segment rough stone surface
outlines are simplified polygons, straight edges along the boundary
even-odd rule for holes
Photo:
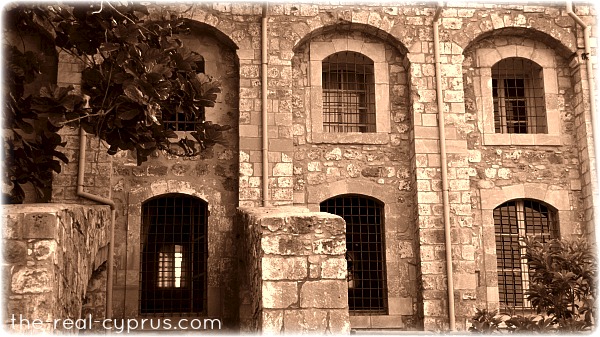
[[[347,307],[347,296],[343,296],[347,291],[347,283],[344,279],[343,281],[324,280],[317,282],[309,281],[303,284],[300,290],[300,303],[301,307],[310,308],[343,308]]]
[[[238,212],[238,222],[244,227],[242,248],[244,258],[240,266],[240,275],[246,275],[241,281],[243,301],[250,304],[240,312],[243,331],[254,331],[266,333],[304,334],[349,333],[348,299],[347,294],[345,249],[345,223],[340,217],[326,213],[308,212],[307,209],[295,207],[283,207],[279,208],[240,208]],[[330,250],[326,254],[322,251],[313,249],[313,241],[322,237],[327,237],[332,246],[344,248],[338,251]],[[253,321],[252,317],[263,317],[260,322]]]
[[[448,327],[446,307],[442,169],[448,176],[453,265],[457,275],[481,275],[457,280],[457,326],[463,332],[472,307],[496,308],[499,304],[493,223],[493,207],[528,195],[558,210],[561,236],[595,236],[594,214],[598,214],[598,181],[589,107],[589,93],[581,32],[560,4],[532,5],[528,4],[448,3],[440,14],[441,107],[446,115],[441,120],[437,102],[432,22],[436,4],[301,4],[287,3],[268,5],[268,95],[266,104],[268,124],[268,177],[263,178],[261,130],[261,82],[260,5],[197,3],[152,5],[153,15],[163,11],[179,13],[199,26],[183,43],[204,55],[207,74],[224,82],[215,107],[205,110],[210,121],[233,126],[225,134],[226,146],[218,144],[193,158],[179,158],[160,153],[138,168],[133,154],[123,151],[110,158],[100,141],[88,137],[85,191],[114,199],[117,204],[117,277],[114,307],[116,315],[137,317],[141,206],[146,200],[163,194],[180,193],[201,198],[209,203],[207,280],[210,313],[224,318],[227,324],[252,331],[284,333],[284,317],[301,317],[281,309],[259,313],[263,276],[274,282],[293,281],[280,279],[284,273],[297,279],[299,290],[312,281],[342,282],[344,228],[337,221],[277,216],[277,222],[248,217],[234,221],[236,207],[258,208],[266,197],[272,206],[297,205],[317,212],[320,203],[335,196],[351,194],[372,198],[383,204],[383,242],[390,315],[351,316],[354,327],[445,331]],[[321,132],[315,112],[323,109],[322,87],[312,82],[316,63],[311,52],[352,50],[367,53],[381,47],[383,59],[374,66],[378,74],[388,74],[376,84],[374,99],[379,106],[387,99],[389,109],[376,109],[376,119],[387,121],[372,133]],[[494,123],[482,116],[481,104],[493,105],[487,82],[480,81],[486,70],[479,64],[494,55],[478,56],[481,50],[528,58],[544,67],[545,112],[555,117],[546,124],[559,127],[558,135],[519,135],[530,143],[512,142],[518,136],[483,132]],[[17,271],[35,264],[79,264],[64,260],[59,246],[43,244],[60,234],[59,219],[48,215],[4,216],[3,236],[7,240],[4,261]],[[94,202],[76,196],[78,141],[77,129],[63,128],[66,154],[71,161],[53,178],[52,201],[87,204]],[[81,63],[63,53],[59,54],[57,84],[80,86]],[[347,332],[346,309],[323,308],[329,312],[327,330]],[[588,4],[577,4],[574,11],[596,32],[596,9]],[[448,166],[441,167],[439,124],[444,123]],[[23,299],[10,299],[10,303],[37,305],[44,311],[47,302],[25,295]],[[284,263],[280,269],[270,267],[289,258],[304,262]],[[596,37],[592,35],[592,61],[596,62]],[[271,258],[269,266],[262,275],[262,257]],[[31,252],[23,263],[23,242]],[[270,194],[263,197],[263,184],[268,184]],[[318,43],[325,49],[315,50],[310,44]],[[334,323],[334,311],[343,321]],[[238,259],[250,261],[241,266]]]
[[[1,221],[3,227],[11,223],[11,219],[20,218],[29,220],[11,224],[11,233],[3,232],[4,253],[3,278],[5,285],[5,312],[10,316],[14,314],[17,318],[21,316],[31,321],[38,319],[49,323],[55,318],[79,318],[85,301],[84,298],[89,287],[93,269],[104,261],[97,260],[97,253],[108,243],[110,222],[110,211],[108,206],[88,206],[61,204],[36,204],[34,205],[23,205],[5,206]],[[30,327],[7,324],[6,329],[23,333],[40,332]],[[55,332],[54,325],[43,325],[42,331],[49,333]],[[94,319],[102,320],[105,313],[95,312]],[[104,295],[106,289],[105,285],[96,289]],[[59,327],[57,332],[63,331]]]

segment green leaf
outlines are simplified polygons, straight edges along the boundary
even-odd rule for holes
[[[66,116],[62,113],[51,113],[50,115],[49,113],[48,119],[51,124],[57,127],[62,127],[63,125],[67,120],[65,117]]]
[[[178,138],[178,135],[172,130],[169,129],[164,131],[164,135],[166,138],[173,139]]]
[[[127,106],[126,107],[118,109],[116,114],[117,114],[118,119],[123,120],[131,120],[133,119],[140,114],[141,111],[142,110]]]
[[[142,104],[145,103],[145,100],[142,93],[138,88],[133,85],[128,85],[130,86],[125,87],[124,92],[126,96],[135,102]]]
[[[30,134],[34,132],[34,130],[33,126],[29,123],[20,119],[16,119],[15,122],[16,126],[24,132],[28,134]]]
[[[56,161],[57,160],[53,160],[48,163],[50,167],[53,171],[57,173],[61,173],[61,167],[60,162]]]
[[[99,49],[102,52],[106,52],[106,53],[118,50],[120,48],[120,44],[116,43],[104,42],[106,43],[102,43]]]

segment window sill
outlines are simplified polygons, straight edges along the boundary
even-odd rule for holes
[[[491,133],[483,135],[483,145],[518,145],[522,146],[526,145],[547,146],[558,146],[562,145],[561,138],[559,135],[545,134],[496,134]]]
[[[328,144],[357,144],[380,145],[389,144],[389,133],[361,133],[353,132],[351,133],[312,133],[312,143],[319,144],[327,143]]]
[[[402,318],[404,317],[400,315],[354,315],[350,314],[350,325],[351,329],[355,330],[368,329],[398,329],[405,328]]]

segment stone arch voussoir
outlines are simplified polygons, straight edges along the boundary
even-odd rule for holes
[[[569,192],[566,190],[558,190],[551,188],[548,184],[542,183],[526,183],[521,184],[505,186],[499,189],[484,189],[480,190],[481,200],[481,209],[486,210],[492,210],[503,203],[515,199],[535,199],[544,202],[560,211],[570,211]]]
[[[491,24],[487,25],[473,22],[469,24],[474,27],[467,27],[464,31],[480,30],[473,28],[481,26],[490,28],[479,32],[475,38],[456,38],[455,42],[463,48],[464,52],[468,52],[470,50],[480,42],[489,39],[497,37],[509,36],[523,38],[543,43],[553,50],[559,55],[567,59],[573,55],[577,50],[576,36],[566,29],[559,29],[556,27],[550,28],[546,25],[534,25],[530,27],[517,26],[516,24],[513,26],[493,28]]]
[[[406,55],[408,53],[408,49],[405,43],[390,33],[386,27],[379,25],[379,27],[364,23],[356,23],[339,23],[324,25],[315,25],[311,26],[312,30],[302,36],[298,35],[294,35],[293,48],[294,51],[301,46],[308,42],[315,37],[324,34],[335,32],[345,33],[348,32],[361,32],[380,39],[387,44],[398,49],[398,50],[402,55]]]

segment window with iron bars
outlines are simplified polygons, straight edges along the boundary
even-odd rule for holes
[[[545,108],[543,81],[543,72],[541,67],[528,59],[517,57],[512,57],[501,60],[492,67],[492,90],[494,110],[495,133],[533,134],[538,133],[547,133],[547,126]]]
[[[195,131],[196,125],[202,123],[201,121],[197,121],[190,118],[182,111],[180,111],[172,115],[170,119],[166,120],[163,120],[164,127],[173,131]],[[204,59],[196,62],[196,74],[205,73],[205,64]],[[200,107],[203,114],[205,107]]]
[[[531,310],[531,304],[526,298],[525,292],[529,287],[528,263],[525,258],[526,250],[523,245],[523,238],[528,237],[534,237],[543,243],[559,237],[557,213],[549,206],[537,201],[528,199],[521,199],[507,202],[494,209],[494,216],[496,245],[499,297],[501,308],[513,313]]]
[[[386,276],[384,256],[383,227],[382,219],[383,213],[383,206],[377,201],[367,197],[352,195],[345,195],[332,198],[322,202],[319,207],[321,211],[339,215],[346,221],[346,239],[347,251],[346,256],[348,267],[347,277],[349,309],[352,314],[387,314],[387,299]]]
[[[205,313],[206,293],[206,269],[207,247],[206,237],[208,209],[206,203],[198,198],[177,194],[170,194],[146,201],[142,207],[141,265],[140,272],[140,313],[157,315],[186,315],[193,314],[197,315]]]
[[[331,55],[323,60],[322,65],[323,111],[323,132],[376,132],[375,94],[373,61],[361,54],[349,51],[343,51]]]

